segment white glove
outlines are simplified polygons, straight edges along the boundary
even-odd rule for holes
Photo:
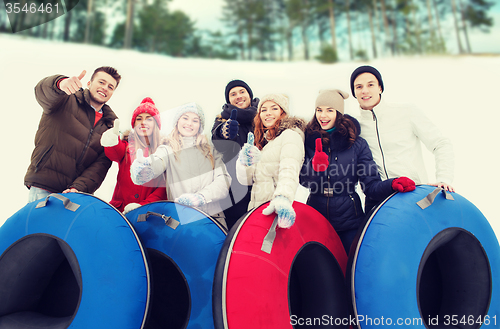
[[[119,133],[120,123],[119,119],[115,119],[113,126],[113,127],[107,130],[102,134],[100,142],[103,147],[109,147],[116,146],[119,142]]]
[[[275,212],[278,217],[278,227],[283,228],[290,228],[294,224],[296,216],[295,212],[290,201],[285,196],[280,195],[276,197],[270,202],[269,206],[265,208],[262,212],[265,215],[269,215]]]
[[[198,193],[185,193],[180,196],[174,200],[174,201],[179,203],[185,205],[193,207],[198,207],[202,206],[206,203],[205,199],[203,195]]]
[[[261,157],[261,151],[255,146],[254,145],[254,134],[250,132],[249,134],[248,132],[247,142],[243,146],[239,153],[238,160],[239,162],[245,166],[251,166],[259,162],[259,161]]]
[[[123,214],[125,214],[141,206],[141,204],[137,203],[131,203],[127,204],[124,208]]]
[[[130,170],[131,178],[133,183],[137,185],[142,185],[148,182],[154,178],[154,172],[152,166],[152,162],[150,157],[144,158],[142,149],[138,149],[136,153],[136,158],[131,165]]]

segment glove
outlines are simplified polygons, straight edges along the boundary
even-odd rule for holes
[[[269,215],[275,212],[278,217],[278,227],[283,228],[290,228],[294,224],[296,216],[295,212],[290,201],[284,196],[280,195],[275,197],[270,203],[269,206],[264,209],[262,213],[265,215]]]
[[[314,171],[319,172],[324,172],[328,168],[329,162],[328,155],[324,152],[322,150],[322,143],[321,138],[317,138],[315,142],[316,143],[316,147],[314,156],[312,160],[312,166]]]
[[[130,170],[131,178],[133,183],[137,185],[142,185],[148,182],[154,178],[154,172],[151,163],[151,157],[144,158],[142,149],[138,149],[136,153],[136,158],[131,165]]]
[[[124,208],[123,214],[125,214],[141,206],[141,204],[135,203],[131,203],[127,204]]]
[[[415,190],[415,182],[412,180],[408,178],[403,176],[404,177],[395,178],[392,182],[392,187],[394,191],[403,192],[409,192]]]
[[[116,146],[119,142],[119,131],[120,123],[119,119],[115,119],[114,123],[112,128],[107,130],[102,134],[100,142],[103,147],[109,147]]]
[[[261,151],[255,146],[254,145],[254,134],[250,132],[249,131],[248,136],[247,143],[245,143],[239,153],[238,160],[239,162],[245,166],[251,166],[259,162],[261,155]]]
[[[221,134],[224,139],[229,139],[231,140],[235,138],[238,133],[239,128],[239,124],[236,120],[237,116],[237,110],[233,109],[231,113],[230,119],[227,120],[222,126],[221,130]]]
[[[198,207],[202,206],[206,203],[205,199],[203,195],[198,193],[185,193],[180,196],[174,200],[174,201],[179,203],[185,205],[193,207]]]

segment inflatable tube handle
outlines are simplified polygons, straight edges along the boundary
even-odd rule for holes
[[[433,203],[435,198],[440,191],[441,191],[447,200],[454,200],[453,196],[445,190],[439,187],[429,194],[426,197],[416,203],[422,209],[424,209],[428,207]]]
[[[261,250],[269,254],[271,253],[272,248],[276,235],[276,229],[278,222],[278,216],[275,216],[275,217],[270,228],[268,232],[264,238]]]
[[[137,222],[145,222],[150,216],[154,216],[162,218],[165,222],[165,225],[173,229],[174,231],[177,227],[181,223],[170,216],[165,216],[165,215],[154,212],[149,211],[145,214],[142,214],[138,216]]]
[[[35,208],[41,208],[46,206],[48,201],[50,197],[53,197],[58,199],[62,201],[65,208],[69,210],[74,212],[81,206],[77,204],[72,202],[67,198],[57,193],[53,193],[48,195],[45,199],[37,204]]]

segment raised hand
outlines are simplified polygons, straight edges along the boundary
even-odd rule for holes
[[[233,139],[237,136],[239,128],[239,124],[237,120],[237,109],[233,109],[231,113],[230,119],[227,120],[223,125],[221,129],[221,134],[223,138],[232,140]]]
[[[119,119],[115,119],[113,126],[111,129],[109,129],[102,134],[100,142],[103,147],[112,147],[117,145],[119,141],[119,133],[120,121]]]
[[[131,165],[130,170],[131,178],[133,183],[137,185],[142,185],[148,182],[154,178],[154,172],[151,164],[151,160],[149,157],[145,158],[141,149],[138,149],[136,153],[136,158]]]
[[[82,84],[81,81],[86,74],[86,70],[83,70],[78,77],[74,76],[63,80],[59,83],[59,88],[67,94],[69,95],[74,94],[74,93],[82,88]]]
[[[322,142],[321,138],[317,138],[315,142],[316,145],[315,152],[314,156],[312,160],[312,165],[313,169],[317,172],[325,172],[328,167],[329,162],[328,155],[324,152],[322,150]]]
[[[239,153],[238,161],[245,166],[251,166],[259,162],[261,155],[261,151],[255,146],[254,145],[254,134],[251,132],[249,132],[247,138],[247,143],[245,143]]]

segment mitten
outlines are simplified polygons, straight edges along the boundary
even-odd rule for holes
[[[317,138],[315,142],[316,143],[316,147],[314,156],[312,160],[312,165],[313,169],[317,172],[325,172],[328,167],[329,162],[328,155],[324,152],[322,150],[322,143],[321,138]]]
[[[237,116],[237,110],[233,109],[231,113],[230,119],[229,119],[222,125],[221,132],[222,137],[226,139],[230,139],[231,140],[235,138],[238,133],[239,128],[239,124],[236,120]]]
[[[412,180],[408,178],[403,176],[404,177],[395,178],[392,182],[392,186],[393,190],[400,192],[409,192],[415,190],[415,182]]]
[[[277,196],[270,202],[269,206],[264,209],[262,213],[265,215],[269,215],[275,212],[278,217],[278,227],[283,228],[290,228],[294,224],[296,216],[295,212],[289,199],[281,195]]]
[[[138,149],[136,153],[136,158],[131,165],[130,170],[131,178],[133,183],[137,185],[142,185],[148,182],[154,178],[154,172],[152,166],[150,157],[144,158],[142,149]]]
[[[179,203],[185,205],[193,207],[198,207],[202,206],[206,203],[205,199],[203,195],[198,193],[185,193],[180,196],[174,200],[174,201]]]
[[[112,128],[107,130],[102,134],[100,142],[103,147],[109,147],[116,146],[119,142],[119,131],[120,123],[119,119],[115,119],[114,124]]]
[[[131,203],[127,204],[124,208],[123,214],[125,214],[141,206],[141,204],[137,203]]]
[[[248,136],[247,143],[245,143],[239,153],[238,160],[239,162],[245,166],[251,166],[259,162],[261,155],[261,151],[255,146],[254,145],[254,134],[250,132],[249,131]]]

